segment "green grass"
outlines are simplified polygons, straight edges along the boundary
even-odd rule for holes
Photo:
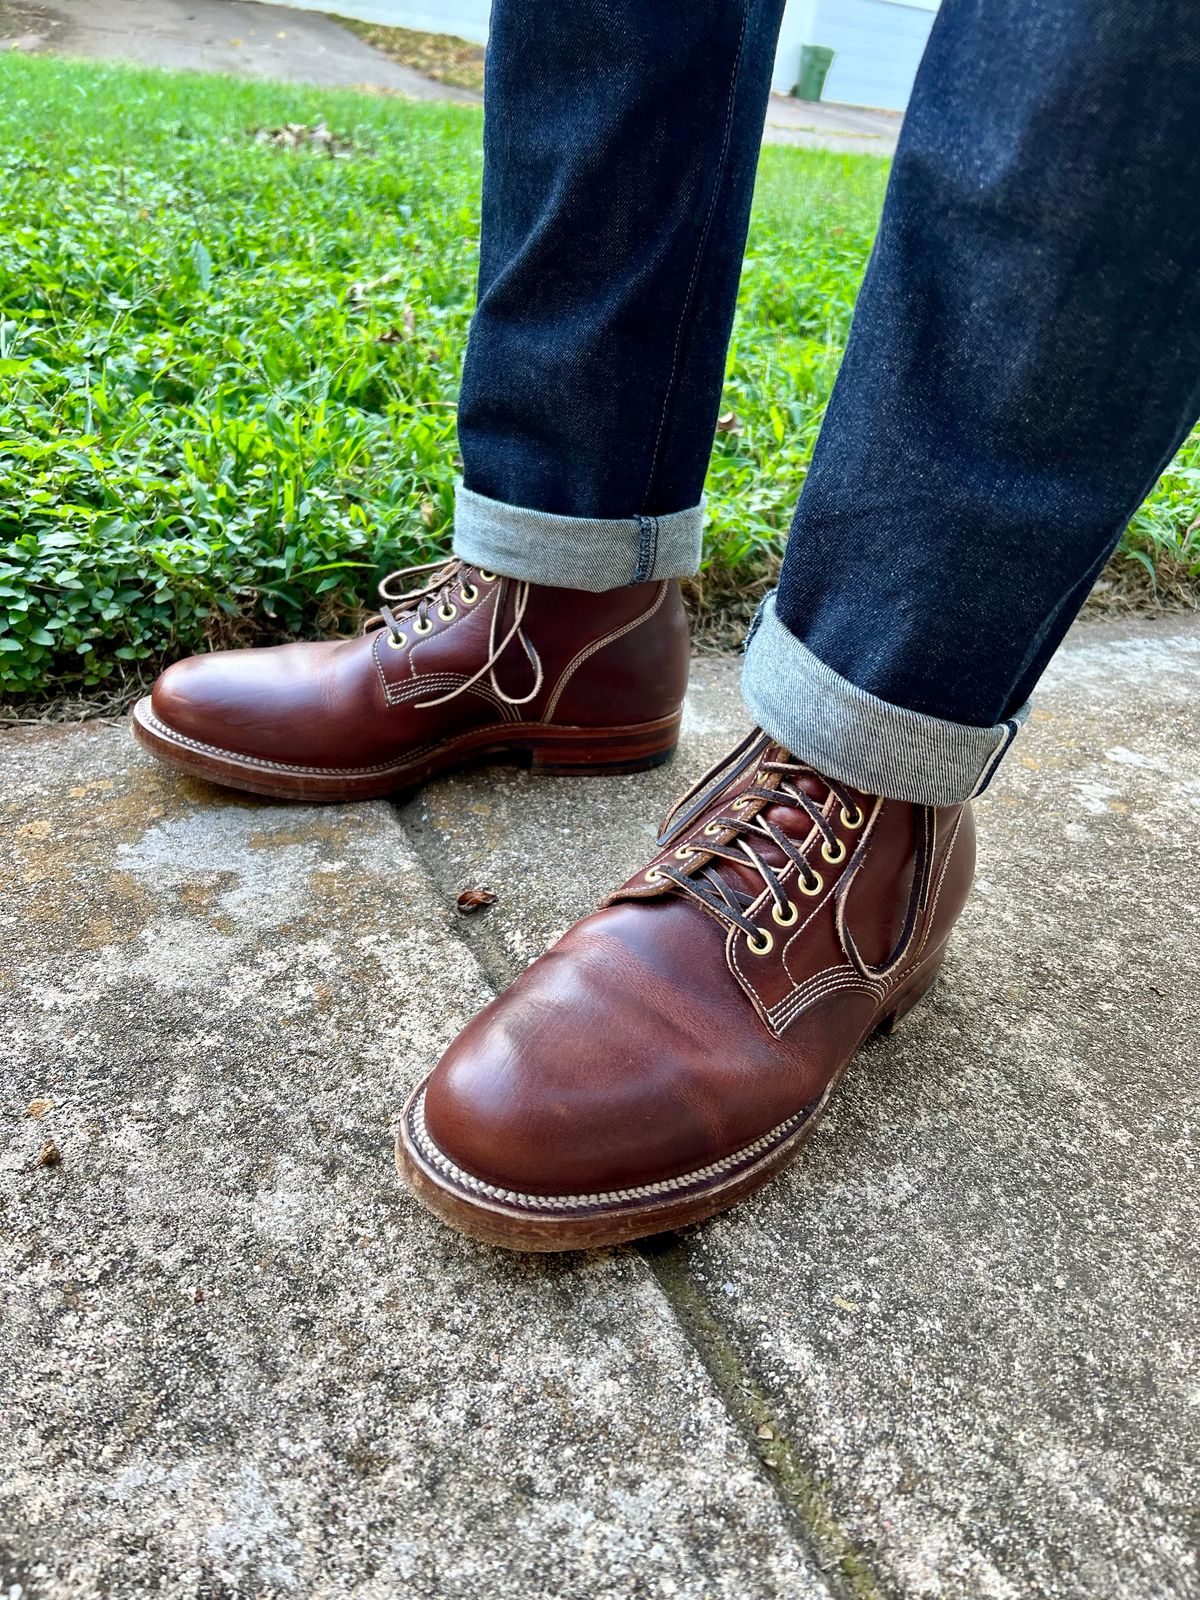
[[[477,110],[212,78],[183,77],[6,55],[0,61],[0,693],[126,695],[164,658],[205,645],[280,638],[346,625],[383,569],[435,555],[445,545],[457,469],[453,410],[475,276],[480,122]],[[718,600],[763,584],[774,570],[848,326],[887,174],[878,159],[778,149],[766,151],[725,399],[741,428],[718,435],[708,489],[710,516],[705,592]],[[1195,520],[1200,449],[1193,439],[1139,518],[1128,543],[1160,571],[1200,573]],[[257,129],[325,122],[341,142],[285,147],[254,139]]]

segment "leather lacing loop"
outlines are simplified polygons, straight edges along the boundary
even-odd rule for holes
[[[846,848],[825,809],[826,801],[811,796],[794,781],[803,776],[816,779],[839,804],[844,825],[853,829],[862,825],[865,815],[849,789],[780,751],[779,758],[759,757],[753,782],[741,791],[725,813],[714,817],[703,831],[713,840],[694,852],[704,858],[691,867],[660,863],[645,875],[652,882],[668,882],[679,891],[702,903],[728,925],[744,931],[755,954],[766,954],[773,945],[772,935],[746,915],[761,891],[748,892],[727,881],[715,863],[721,861],[752,869],[769,893],[773,922],[786,929],[798,919],[777,870],[756,847],[756,838],[771,842],[796,871],[799,893],[813,897],[824,888],[824,878],[804,857],[797,843],[765,814],[764,807],[781,807],[801,812],[820,833],[822,859],[833,864],[845,860]]]
[[[491,614],[487,655],[477,672],[440,697],[416,703],[414,709],[429,709],[445,704],[474,687],[487,673],[492,692],[507,705],[517,707],[531,703],[543,686],[542,661],[521,627],[529,604],[530,586],[526,581],[508,579],[452,558],[403,568],[388,574],[379,585],[381,604],[378,617],[367,622],[367,630],[383,626],[394,649],[403,647],[408,641],[402,625],[411,623],[413,634],[425,636],[433,631],[432,611],[447,623],[457,615],[458,605],[472,605],[479,596],[479,583],[499,583],[501,587]],[[496,674],[497,663],[513,640],[518,639],[535,674],[533,686],[524,697],[513,696],[500,686]],[[513,621],[501,639],[496,638],[510,589],[514,593]],[[404,590],[400,582],[419,574],[433,574],[427,583]]]

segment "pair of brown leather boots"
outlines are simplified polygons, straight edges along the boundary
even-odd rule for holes
[[[441,1217],[469,1234],[512,1249],[555,1250],[610,1244],[695,1222],[750,1194],[795,1157],[860,1043],[878,1027],[891,1027],[932,985],[974,872],[974,835],[970,804],[935,809],[872,797],[815,773],[756,729],[671,810],[651,863],[572,929],[467,1027],[405,1105],[397,1158],[412,1192]],[[676,583],[663,581],[596,594],[532,586],[453,561],[392,576],[381,589],[386,602],[360,638],[195,656],[170,668],[133,712],[134,733],[160,760],[208,780],[275,797],[336,802],[390,794],[473,758],[519,753],[543,771],[604,774],[640,770],[667,760],[675,747],[688,671],[688,629]],[[397,593],[398,580],[424,574],[425,583]]]

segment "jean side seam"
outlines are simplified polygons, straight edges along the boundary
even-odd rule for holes
[[[651,526],[653,519],[639,514],[635,519],[638,530],[638,548],[632,582],[636,584],[646,581],[653,567],[653,554],[651,544]]]
[[[997,747],[985,766],[972,793],[971,798],[979,797],[990,784],[1001,762],[1013,743],[1020,729],[1021,724],[1018,718],[1010,718],[1004,723],[1005,733],[998,743]]]
[[[675,339],[670,370],[644,494],[644,502],[649,500],[655,477],[670,404],[674,393],[676,376],[688,313],[710,232],[727,164],[733,116],[749,17],[749,0],[743,0],[741,26],[731,76],[722,146],[717,165],[716,177],[683,302]]]

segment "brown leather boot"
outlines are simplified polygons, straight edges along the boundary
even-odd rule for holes
[[[492,1243],[527,1250],[558,1250],[611,1244],[695,1222],[746,1197],[797,1156],[849,1061],[874,1029],[892,1026],[932,985],[973,877],[975,846],[970,804],[935,809],[874,798],[821,778],[756,731],[678,803],[666,821],[655,860],[574,928],[469,1025],[405,1106],[397,1154],[402,1172],[416,1196],[451,1225]]]
[[[676,581],[652,582],[597,594],[531,585],[451,561],[395,572],[380,588],[387,603],[358,638],[197,655],[171,666],[133,710],[133,731],[140,742],[166,763],[203,779],[273,797],[334,801],[376,797],[413,786],[446,769],[480,758],[515,754],[550,772],[627,772],[657,765],[675,750],[688,669],[688,629]],[[425,586],[397,592],[415,574],[426,574]]]

